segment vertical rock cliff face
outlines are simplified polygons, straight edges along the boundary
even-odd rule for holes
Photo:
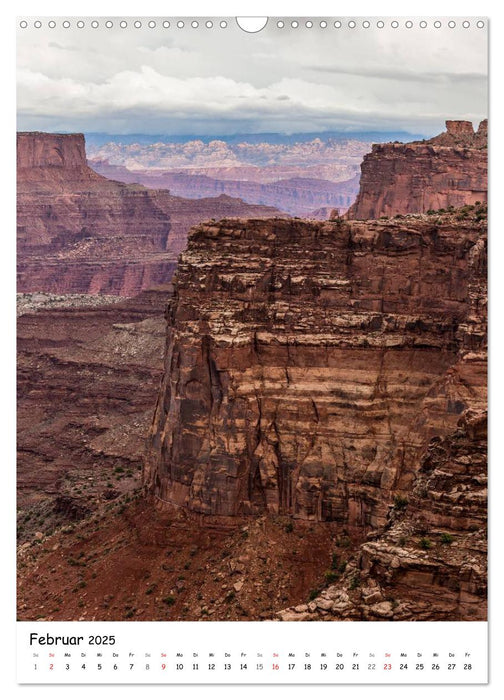
[[[411,489],[430,439],[451,434],[465,409],[485,408],[486,222],[475,211],[454,216],[412,216],[385,221],[230,220],[194,228],[175,277],[175,293],[169,308],[164,377],[157,404],[144,479],[159,499],[208,515],[231,516],[272,512],[315,521],[335,521],[357,536],[386,525],[393,497]]]
[[[202,220],[233,215],[270,216],[276,213],[275,209],[251,205],[226,197],[201,200],[197,203],[171,196],[168,190],[150,190],[139,185],[118,183],[100,176],[87,166],[83,134],[53,134],[30,132],[17,135],[17,214],[18,292],[40,291],[62,293],[114,294],[128,297],[169,280],[175,268],[177,255],[184,247],[189,228]]]
[[[371,153],[365,156],[361,168],[360,190],[355,203],[346,214],[349,219],[371,219],[409,213],[424,213],[430,210],[474,204],[487,201],[487,121],[484,120],[475,133],[471,122],[461,121],[446,121],[447,131],[429,140],[403,144],[399,143],[374,144]]]
[[[276,617],[283,620],[336,619],[391,620],[486,620],[487,566],[486,502],[487,498],[487,412],[468,409],[460,418],[455,429],[444,438],[433,438],[419,461],[419,473],[407,498],[396,499],[383,530],[372,533],[350,561],[335,567],[344,573],[339,582],[326,588],[309,603],[280,611]]]
[[[93,172],[86,164],[83,134],[59,134],[19,133],[17,146],[18,210],[18,291],[80,292],[128,295],[170,277],[175,264],[174,256],[167,253],[171,225],[169,216],[160,204],[159,194],[141,187],[127,186],[107,180]]]

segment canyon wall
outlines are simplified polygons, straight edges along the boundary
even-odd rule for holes
[[[252,180],[256,174],[252,173],[249,179],[221,179],[201,174],[179,171],[166,171],[138,170],[130,171],[124,167],[111,165],[106,161],[90,161],[90,165],[100,174],[126,182],[136,182],[149,187],[167,187],[173,194],[187,198],[215,197],[224,194],[233,197],[237,197],[249,203],[261,204],[275,207],[294,216],[307,216],[313,211],[324,207],[341,209],[346,211],[357,195],[359,187],[359,175],[337,182],[306,175],[301,171],[298,176],[265,183]]]
[[[24,132],[17,135],[17,226],[18,292],[41,291],[59,293],[110,294],[132,296],[143,290],[168,282],[176,266],[177,256],[185,245],[188,230],[199,221],[230,216],[270,216],[278,213],[275,209],[251,205],[225,196],[195,201],[172,196],[167,190],[150,190],[138,185],[128,185],[110,180],[97,174],[87,166],[83,134],[51,134],[36,132]]]
[[[152,408],[162,372],[165,328],[164,309],[172,288],[168,285],[163,289],[145,292],[133,299],[107,298],[81,295],[78,299],[38,294],[22,295],[18,302],[20,313],[17,323],[17,486],[18,507],[24,519],[19,533],[22,538],[30,527],[45,531],[53,526],[62,505],[75,514],[84,514],[99,508],[100,504],[138,485],[146,437],[152,418]]]
[[[485,409],[486,221],[482,208],[450,215],[410,216],[381,221],[230,220],[199,226],[192,231],[187,250],[181,255],[169,308],[164,376],[159,395],[143,480],[159,499],[212,517],[275,513],[303,520],[337,522],[352,535],[363,536],[371,529],[385,527],[394,497],[410,491],[417,476],[422,456],[431,440],[451,434],[465,409]]]
[[[428,140],[405,143],[374,144],[371,152],[365,156],[361,166],[360,189],[356,200],[347,213],[348,219],[374,219],[408,213],[424,213],[429,211],[474,204],[487,201],[487,121],[481,123],[475,133],[471,122],[461,121],[446,121],[446,132]]]
[[[326,579],[338,582],[326,587],[315,597],[303,604],[279,611],[277,617],[282,620],[354,619],[369,620],[486,620],[487,610],[487,412],[469,409],[462,415],[453,431],[443,438],[437,437],[432,439],[420,459],[418,475],[407,498],[397,498],[390,509],[385,528],[367,534],[368,538],[348,561],[343,556],[335,561]]]

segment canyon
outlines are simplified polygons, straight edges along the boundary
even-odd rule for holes
[[[475,133],[471,122],[447,120],[446,132],[427,140],[404,143],[374,144],[371,152],[365,156],[361,166],[360,190],[356,201],[347,212],[348,219],[372,219],[408,213],[425,213],[432,210],[444,209],[487,201],[487,120],[482,121]]]
[[[109,180],[97,174],[87,164],[83,134],[51,134],[35,132],[19,132],[17,138],[17,269],[18,292],[82,293],[133,296],[141,291],[169,282],[175,268],[178,254],[184,248],[189,229],[200,221],[229,216],[268,216],[280,214],[276,209],[251,205],[226,196],[189,200],[173,196],[166,190],[156,190]]]
[[[89,164],[98,173],[125,182],[137,182],[149,187],[170,189],[173,195],[188,198],[200,198],[225,194],[252,203],[273,206],[293,216],[316,218],[318,210],[325,208],[346,211],[355,198],[359,188],[359,165],[363,156],[370,149],[370,143],[349,137],[341,139],[326,137],[285,144],[244,142],[231,143],[216,139],[206,143],[201,140],[191,140],[184,143],[160,142],[151,144],[110,142],[91,149]]]
[[[89,152],[90,162],[105,161],[111,165],[124,167],[129,170],[156,172],[160,174],[164,171],[181,171],[190,174],[201,174],[220,179],[241,180],[251,180],[265,183],[299,176],[318,177],[334,181],[347,179],[357,172],[363,156],[370,148],[369,135],[357,137],[341,134],[338,139],[324,134],[318,137],[301,140],[301,135],[287,139],[287,143],[275,143],[273,134],[265,134],[258,141],[248,140],[246,135],[239,136],[237,142],[231,142],[220,139],[191,139],[180,142],[168,138],[145,142],[140,138],[135,143],[128,143],[127,137],[118,137],[105,143],[96,144],[91,137]]]
[[[448,132],[426,143],[375,145],[365,165],[356,207],[368,206],[375,195],[376,218],[346,217],[321,206],[320,221],[248,214],[193,225],[171,283],[125,300],[22,294],[19,323],[20,417],[18,615],[20,619],[79,619],[486,620],[486,491],[487,235],[486,188],[486,127],[448,121]],[[441,192],[426,212],[400,214],[396,208],[416,206],[416,175],[425,173],[430,162]],[[377,178],[373,195],[364,172],[367,167]],[[429,162],[424,149],[434,149]]]
[[[168,188],[173,194],[181,197],[199,199],[205,197],[216,197],[222,194],[241,199],[246,202],[275,207],[293,216],[316,218],[315,212],[324,207],[337,208],[345,212],[355,199],[359,188],[359,177],[355,176],[346,180],[335,182],[314,177],[300,176],[263,183],[254,181],[255,172],[246,179],[218,179],[204,174],[181,171],[166,171],[136,170],[130,171],[121,166],[114,166],[102,161],[89,162],[96,172],[126,182],[136,182],[148,187],[159,187]]]
[[[164,341],[164,307],[172,288],[168,286],[143,293],[131,299],[85,295],[78,296],[38,294],[19,295],[17,327],[17,407],[18,450],[17,461],[18,534],[20,542],[29,541],[36,531],[43,534],[86,516],[125,493],[130,493],[140,486],[145,437],[152,419],[152,406],[162,372]]]

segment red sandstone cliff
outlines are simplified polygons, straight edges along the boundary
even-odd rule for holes
[[[453,431],[443,438],[433,438],[420,459],[419,472],[407,497],[397,497],[390,509],[386,525],[383,530],[369,533],[367,540],[349,560],[341,558],[334,562],[327,579],[338,582],[326,587],[311,601],[278,612],[277,618],[284,620],[350,619],[373,620],[466,620],[486,619],[487,569],[487,412],[466,410]]]
[[[239,180],[214,178],[203,174],[189,173],[182,171],[160,171],[138,170],[130,171],[124,167],[111,165],[105,161],[90,161],[90,165],[98,173],[125,182],[137,182],[149,187],[166,187],[174,194],[181,197],[196,198],[218,196],[222,193],[252,203],[273,206],[294,216],[307,216],[316,210],[324,208],[346,210],[354,200],[359,188],[359,176],[337,182],[304,175],[265,183],[253,181],[253,177]]]
[[[373,219],[407,213],[419,213],[487,201],[487,120],[479,125],[478,131],[474,132],[471,122],[459,121],[446,121],[447,131],[429,140],[403,144],[399,143],[374,144],[371,153],[366,155],[361,166],[360,189],[356,201],[347,212],[348,219]]]
[[[167,190],[150,190],[138,185],[127,185],[104,178],[87,167],[83,134],[52,134],[31,132],[17,134],[17,210],[18,292],[28,291],[100,293],[130,296],[140,291],[169,281],[175,267],[178,253],[183,249],[189,228],[200,221],[229,216],[271,216],[277,210],[248,204],[225,196],[194,201],[172,196]]]
[[[355,529],[383,524],[392,491],[411,486],[420,453],[430,437],[452,429],[471,397],[471,404],[484,405],[485,381],[474,364],[460,361],[468,352],[479,352],[484,342],[484,226],[476,219],[432,218],[363,223],[266,220],[231,220],[193,229],[187,251],[180,258],[169,316],[165,375],[156,413],[146,479],[160,497],[204,513],[230,515],[270,511],[316,520],[337,520]]]
[[[466,439],[457,464],[438,467],[453,471],[454,491],[471,489],[467,513],[444,521],[444,507],[431,504],[445,488],[437,477],[419,490],[419,466],[426,463],[430,443],[452,439],[463,411],[484,411],[486,404],[486,223],[483,209],[467,208],[454,215],[398,218],[386,221],[344,222],[232,220],[194,228],[176,273],[174,297],[169,307],[165,373],[159,396],[144,479],[159,501],[213,517],[276,514],[314,522],[332,522],[356,541],[368,539],[373,530],[380,539],[383,565],[369,566],[364,559],[349,566],[346,587],[355,588],[351,574],[372,589],[367,603],[335,587],[318,606],[280,613],[281,619],[316,619],[332,610],[335,617],[429,619],[429,601],[437,590],[436,619],[479,619],[485,611],[484,539],[485,503],[473,474],[484,474],[484,446]],[[407,545],[397,547],[387,541],[391,506],[408,499],[413,487],[422,495],[410,522],[417,522],[420,509],[430,538],[439,538],[446,528],[457,541],[458,549],[436,551],[436,562],[424,557],[419,526],[413,525]],[[453,607],[449,605],[451,587],[476,548],[479,575]],[[386,596],[400,582],[401,607],[392,609]],[[388,580],[384,573],[392,556],[399,578]],[[476,454],[473,471],[459,471]],[[415,599],[422,582],[422,570],[431,576]]]

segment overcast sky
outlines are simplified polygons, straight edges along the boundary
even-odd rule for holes
[[[353,28],[278,28],[271,18],[266,28],[256,34],[245,34],[232,19],[226,29],[205,27],[163,28],[159,18],[155,29],[148,28],[144,17],[142,29],[133,28],[134,18],[128,18],[128,28],[121,29],[115,17],[113,29],[106,29],[101,18],[99,28],[77,28],[73,18],[71,28],[48,28],[46,18],[41,28],[18,29],[18,130],[164,134],[213,134],[254,133],[268,131],[289,133],[334,130],[405,130],[431,135],[440,132],[446,118],[478,121],[487,116],[487,29],[477,29],[473,17],[469,30],[461,27],[462,18],[457,18],[457,28],[442,27],[421,29],[415,19],[413,28]]]

